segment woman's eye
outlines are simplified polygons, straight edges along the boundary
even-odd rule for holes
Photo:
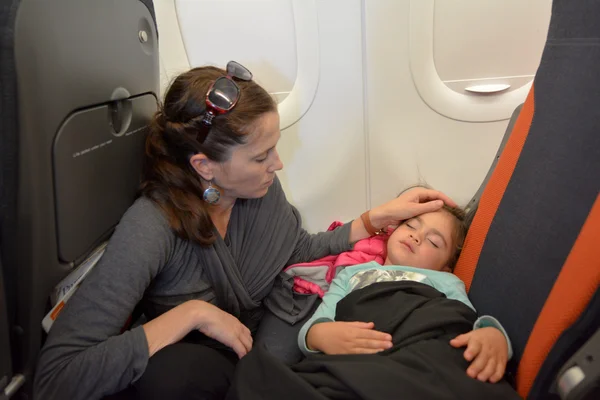
[[[410,229],[414,229],[414,228],[411,224],[407,223],[406,222],[406,226],[410,228]]]
[[[266,160],[266,158],[261,158],[263,159],[256,159],[256,162],[261,163],[265,162]]]

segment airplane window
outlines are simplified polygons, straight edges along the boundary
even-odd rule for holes
[[[176,3],[177,15],[186,52],[191,66],[214,64],[224,65],[230,60],[238,60],[251,71],[261,71],[255,77],[275,98],[278,102],[282,102],[293,88],[297,73],[296,34],[292,4],[291,0],[252,0],[232,2],[208,0],[178,0]]]

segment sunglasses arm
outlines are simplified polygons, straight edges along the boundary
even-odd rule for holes
[[[208,126],[212,125],[212,122],[215,116],[215,114],[214,113],[210,111],[206,111],[202,120],[202,124],[203,123]]]

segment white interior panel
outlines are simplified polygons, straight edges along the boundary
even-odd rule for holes
[[[528,75],[533,77],[539,64],[548,30],[552,0],[512,0],[490,1],[454,0],[450,1],[436,0],[434,6],[434,58],[437,72],[442,81]]]
[[[154,4],[159,34],[160,81],[161,95],[163,97],[172,79],[181,73],[187,71],[190,67],[182,38],[175,5],[175,0],[155,0]]]
[[[513,13],[518,14],[521,9],[516,1],[503,2],[483,2],[485,6],[475,7],[473,2],[456,2],[463,12],[452,12],[447,15],[442,12],[436,13],[436,6],[440,6],[444,12],[449,4],[432,0],[411,0],[409,10],[409,48],[411,72],[416,87],[420,96],[427,105],[443,116],[461,121],[474,122],[488,122],[508,119],[517,105],[523,102],[531,86],[531,79],[539,63],[548,25],[544,20],[549,20],[549,9],[543,8],[549,4],[536,1],[535,5],[544,10],[534,25],[539,27],[532,36],[525,23],[519,24],[523,32],[517,35],[528,38],[520,41],[512,39],[514,35],[506,26],[490,23],[482,33],[474,29],[470,36],[485,37],[489,42],[481,44],[482,39],[463,41],[473,22],[490,17],[493,9],[492,3],[499,7],[513,7]],[[488,54],[505,49],[511,49],[516,46],[520,50],[511,50],[510,54],[528,54],[526,63],[519,61],[514,68],[514,57],[499,55],[489,62],[482,59]],[[475,93],[464,89],[467,87],[484,85],[509,85],[509,89],[491,93]],[[438,72],[436,65],[437,59],[449,61],[441,61],[447,77],[468,77],[462,80],[447,80],[452,85],[446,85]],[[519,71],[532,68],[531,75],[509,75],[514,71]],[[434,43],[436,30],[438,30],[438,40],[442,35],[450,36]],[[528,44],[533,41],[540,42],[534,49]],[[488,31],[495,32],[491,37],[484,36]],[[463,69],[463,65],[467,75],[455,72]],[[448,51],[442,46],[453,44]],[[475,72],[480,64],[483,72]],[[523,21],[522,17],[513,17],[518,21]],[[450,22],[443,22],[446,18],[454,19]],[[440,30],[435,26],[436,22],[440,24]],[[449,63],[454,63],[453,67],[448,67]],[[501,67],[508,63],[511,67]],[[462,53],[471,55],[463,57]],[[483,47],[486,51],[478,51]]]
[[[297,122],[308,110],[315,97],[319,81],[319,39],[316,4],[314,0],[176,0],[177,11],[183,39],[191,66],[210,65],[224,66],[231,59],[242,63],[252,71],[261,71],[260,76],[255,73],[256,80],[279,101],[282,130]]]
[[[286,129],[302,118],[310,108],[316,95],[320,77],[320,56],[319,33],[318,14],[315,0],[293,0],[294,19],[296,28],[297,75],[293,88],[287,97],[279,103],[279,112],[281,119],[281,129]]]
[[[461,68],[461,56],[451,58],[468,36],[463,26],[468,25],[480,14],[489,19],[489,4],[467,7],[473,2],[457,1],[466,12],[455,11],[444,20],[452,5],[431,0],[171,0],[156,0],[159,24],[167,18],[171,27],[160,27],[161,55],[165,65],[185,66],[189,57],[191,66],[209,64],[222,66],[232,58],[252,69],[256,80],[272,92],[290,92],[279,105],[282,118],[282,138],[278,148],[286,168],[279,173],[289,200],[300,209],[306,227],[311,231],[324,230],[334,219],[346,221],[360,215],[364,210],[389,200],[406,187],[422,181],[449,194],[462,205],[466,205],[485,177],[505,130],[509,116],[517,105],[523,101],[529,89],[531,68],[537,69],[550,12],[516,17],[529,39],[511,37],[505,44],[515,53],[509,59],[525,54],[530,58],[497,70],[494,62],[481,62],[481,69]],[[468,46],[467,63],[478,64],[477,49],[485,44],[478,39]],[[530,7],[547,7],[550,1],[534,0]],[[438,58],[443,68],[444,81],[435,69]],[[512,0],[505,4],[530,9]],[[456,44],[445,38],[456,33]],[[527,18],[536,19],[531,25],[525,24]],[[505,77],[492,74],[524,74]],[[499,46],[495,37],[489,47]],[[508,11],[499,17],[505,19],[510,16]],[[451,49],[442,49],[438,46],[455,46]]]
[[[255,80],[271,92],[291,91],[279,106],[283,131],[279,149],[285,168],[279,174],[289,199],[301,210],[306,228],[312,231],[325,229],[334,219],[347,220],[356,217],[365,210],[367,196],[365,166],[361,10],[361,0],[332,0],[326,1],[304,0],[248,0],[244,1],[176,0],[176,9],[186,51],[192,66],[209,64],[223,66],[231,59],[241,62],[253,72]]]
[[[250,71],[261,70],[261,83],[269,92],[284,93],[290,92],[296,79],[296,34],[291,0],[176,0],[177,9],[184,42],[191,65],[196,66],[211,64],[223,67],[230,60],[242,61]]]
[[[468,123],[447,118],[434,111],[424,103],[412,79],[410,53],[412,22],[411,8],[415,2],[408,0],[374,0],[365,2],[367,65],[368,132],[370,171],[370,190],[372,203],[377,204],[389,199],[403,189],[422,180],[432,186],[449,194],[462,205],[466,205],[485,177],[506,128],[508,121],[481,123]]]
[[[365,154],[362,51],[361,22],[361,0],[328,0],[316,2],[318,19],[320,58],[320,79],[317,93],[310,109],[296,124],[282,132],[282,137],[278,148],[285,166],[279,174],[290,201],[300,209],[306,228],[311,231],[325,230],[333,220],[347,221],[359,216],[367,207],[366,167]]]

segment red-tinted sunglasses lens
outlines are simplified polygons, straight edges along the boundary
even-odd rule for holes
[[[230,61],[227,65],[226,70],[227,68],[227,75],[241,80],[248,81],[252,80],[253,75],[249,70],[242,65],[234,61]]]
[[[207,105],[212,108],[218,113],[223,113],[232,109],[237,102],[240,96],[240,90],[237,84],[232,80],[226,77],[221,77],[216,80],[207,96]]]

